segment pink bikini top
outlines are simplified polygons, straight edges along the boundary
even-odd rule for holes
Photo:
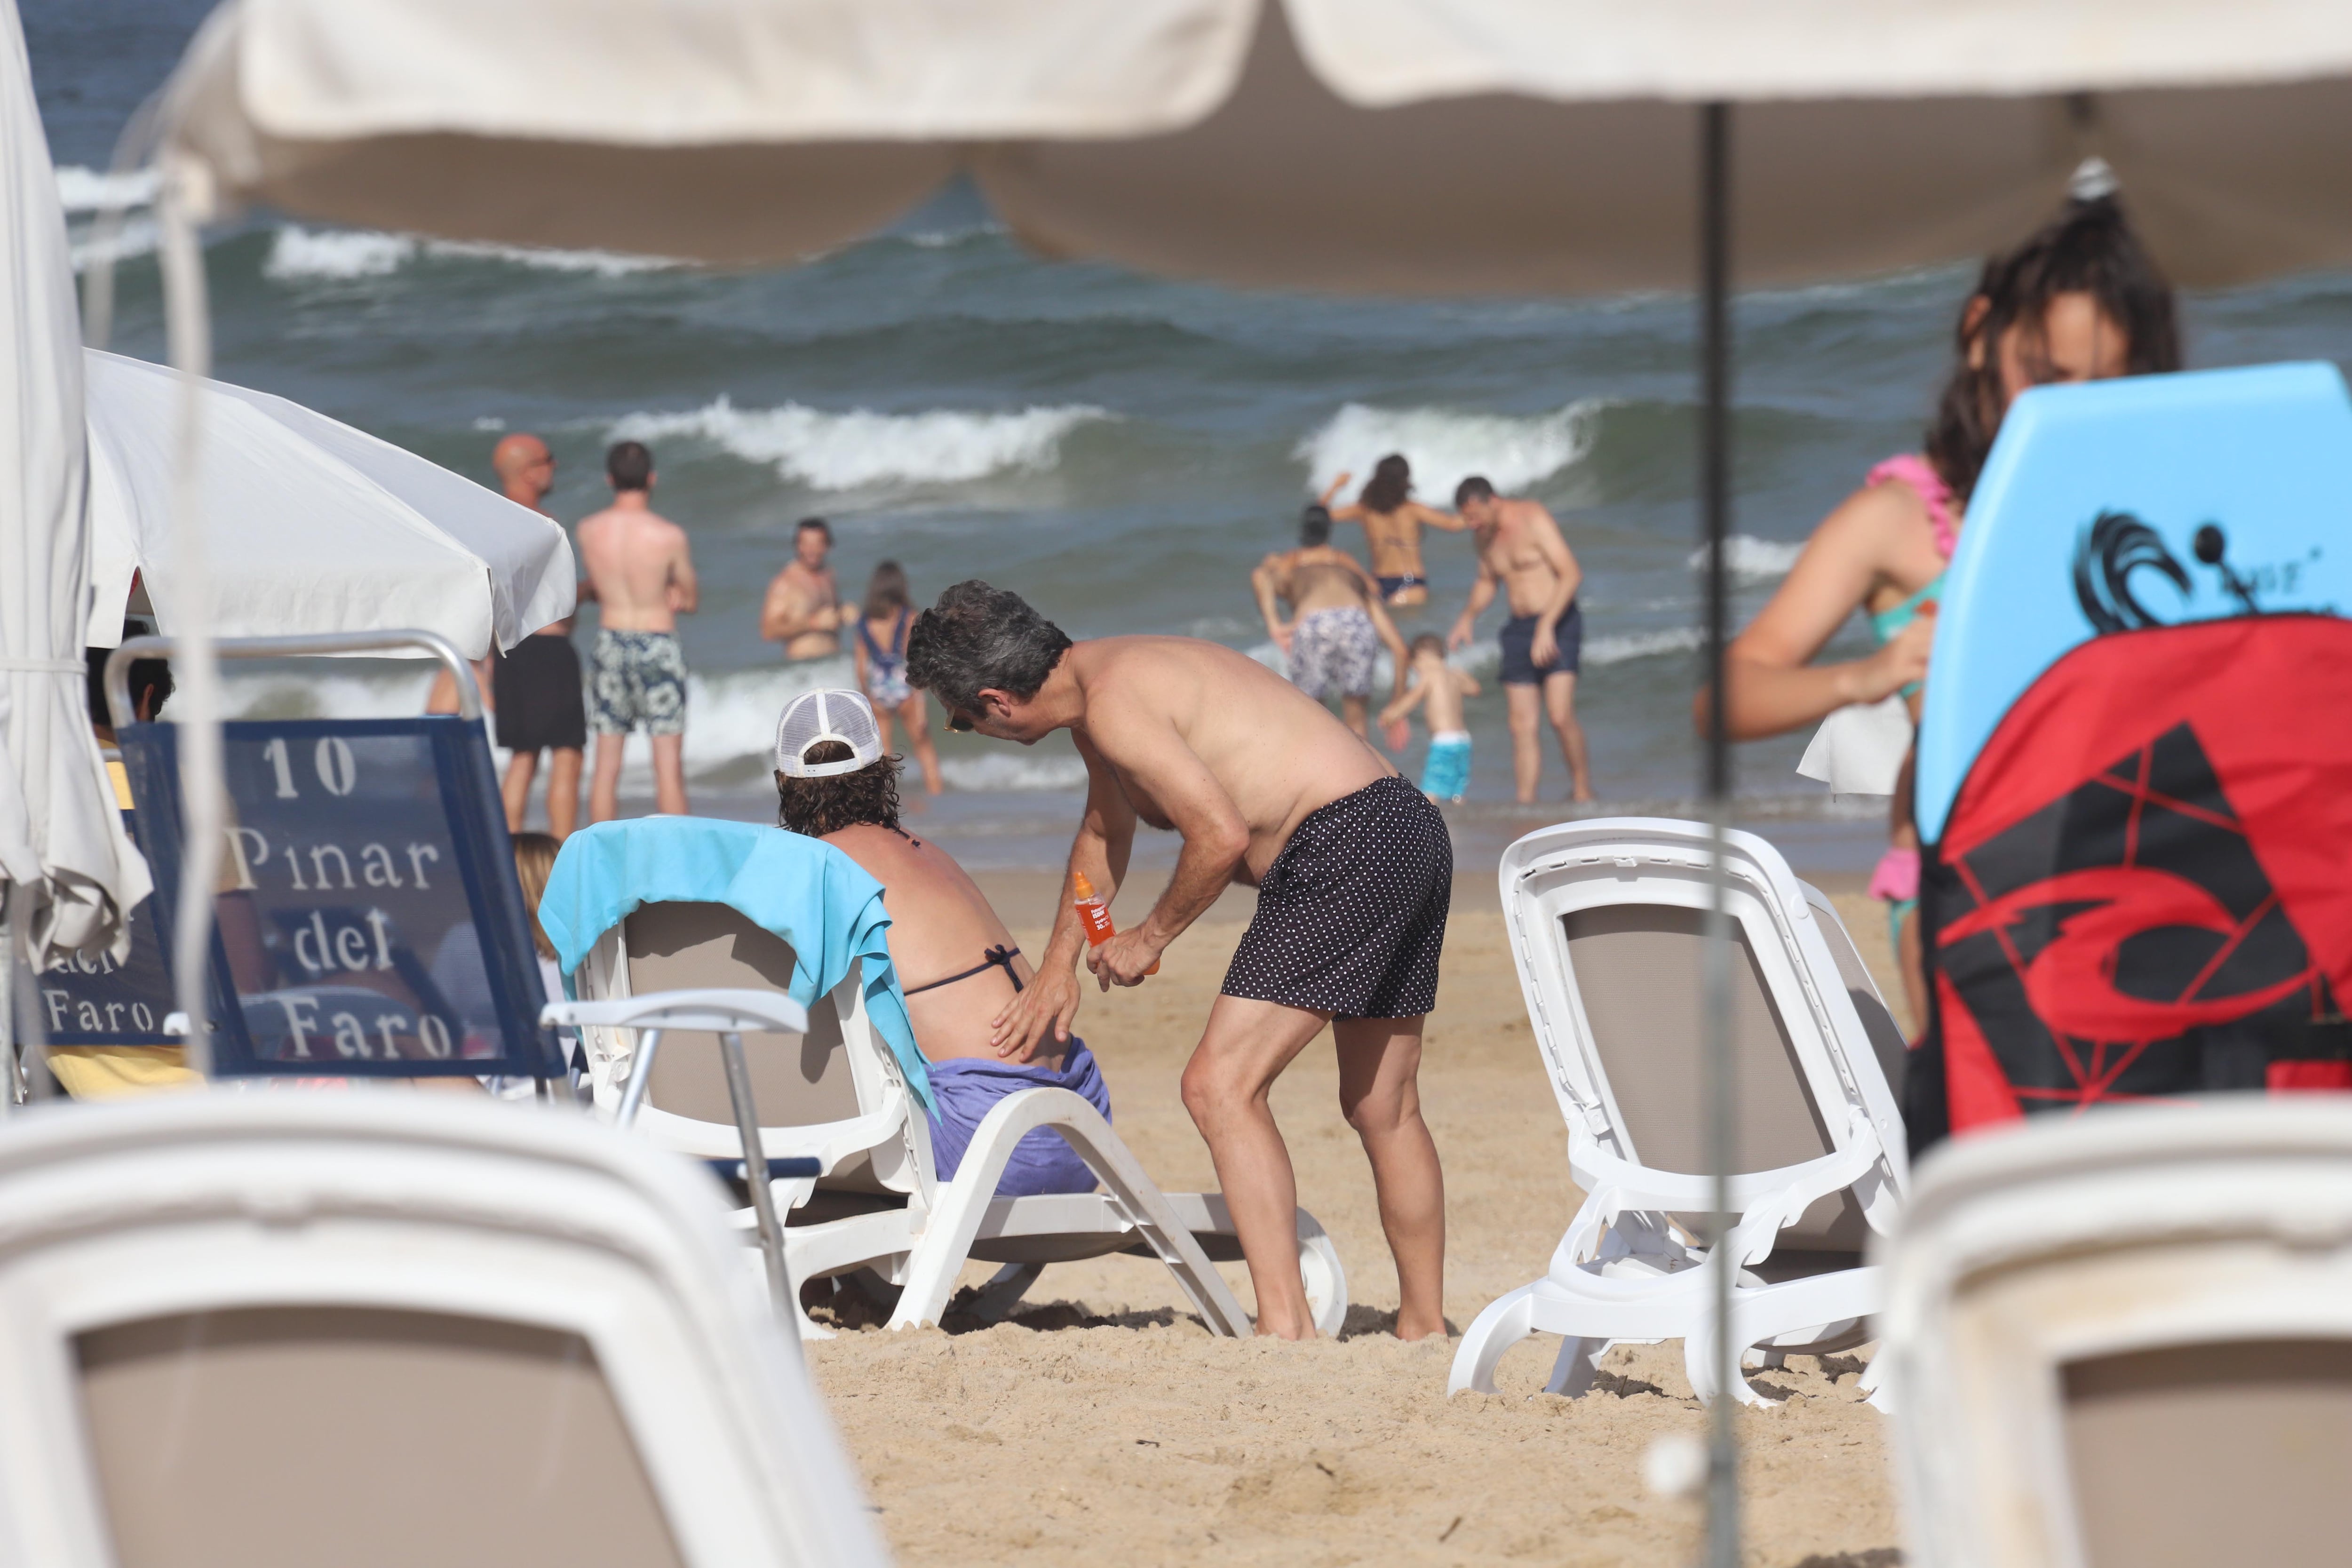
[[[1901,481],[1915,490],[1927,509],[1938,552],[1948,562],[1955,551],[1957,528],[1955,499],[1950,489],[1925,457],[1917,454],[1902,454],[1886,458],[1869,470],[1864,482],[1870,487],[1890,480]]]

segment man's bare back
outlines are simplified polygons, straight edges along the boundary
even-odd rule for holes
[[[1377,596],[1377,586],[1354,559],[1335,547],[1325,545],[1268,555],[1263,565],[1272,575],[1276,593],[1291,604],[1294,618],[1324,608],[1362,607]]]
[[[1233,879],[1255,885],[1306,815],[1396,771],[1325,708],[1247,656],[1215,643],[1183,637],[1139,636],[1088,640],[1076,645],[1065,658],[1087,695],[1087,712],[1071,729],[1095,781],[1115,786],[1140,820],[1160,829],[1178,826],[1185,794],[1210,781],[1232,802],[1248,833],[1248,847]]]
[[[575,528],[580,555],[594,588],[603,628],[618,631],[668,632],[676,630],[677,614],[693,612],[699,597],[685,530],[651,510],[644,491],[618,491],[613,505],[583,520]]]

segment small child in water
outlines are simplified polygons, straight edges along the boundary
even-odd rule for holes
[[[1444,644],[1437,635],[1424,632],[1410,644],[1412,687],[1391,703],[1379,715],[1383,727],[1400,721],[1417,706],[1422,708],[1431,738],[1419,788],[1433,801],[1461,801],[1470,776],[1472,741],[1465,721],[1464,700],[1481,689],[1473,677],[1446,664]]]

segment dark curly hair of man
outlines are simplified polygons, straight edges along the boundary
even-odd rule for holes
[[[915,617],[907,646],[906,679],[911,686],[932,692],[952,710],[976,714],[981,689],[998,689],[1024,700],[1034,696],[1073,641],[1015,593],[996,589],[980,580],[968,580],[946,589],[933,607]]]
[[[812,778],[779,777],[779,825],[792,832],[818,838],[854,825],[872,825],[901,832],[898,784],[901,758],[887,754],[863,768],[848,773]],[[811,763],[846,761],[854,754],[848,745],[837,741],[821,741],[810,746],[803,760]]]

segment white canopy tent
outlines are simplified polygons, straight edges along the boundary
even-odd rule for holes
[[[152,889],[148,868],[124,833],[89,723],[81,638],[89,615],[81,356],[64,222],[34,97],[21,26],[12,0],[0,19],[0,363],[8,373],[0,378],[0,895],[5,898],[7,940],[0,942],[0,994],[13,991],[19,941],[36,970],[67,952],[127,952],[129,910]],[[0,1041],[11,1037],[14,1015],[0,1011]]]
[[[1699,286],[1701,304],[1701,535],[1718,546],[1727,521],[1728,292],[1733,233],[1743,282],[1796,282],[1948,260],[2008,242],[2054,208],[2078,163],[2095,153],[2115,167],[2140,227],[2178,281],[2202,284],[2352,261],[2352,10],[2338,0],[604,0],[588,27],[567,0],[230,0],[206,25],[169,88],[155,127],[187,213],[209,219],[250,201],[338,221],[522,244],[620,247],[729,264],[790,258],[862,236],[964,170],[1036,249],[1238,283],[1403,293],[1550,292]],[[1727,1403],[1717,1433],[1709,1561],[1738,1561]],[[1728,1060],[1728,940],[1715,947],[1712,1063]],[[1722,549],[1708,549],[1710,658],[1719,671],[1727,599]],[[1712,1073],[1719,1170],[1730,1169],[1728,1072]],[[1728,789],[1727,744],[1710,743],[1706,782],[1719,815]]]
[[[418,628],[436,632],[475,659],[572,612],[576,574],[567,534],[555,521],[419,457],[283,398],[210,380],[204,381],[198,487],[215,580],[213,627],[218,637],[256,637]],[[181,631],[185,616],[171,573],[177,373],[145,362],[85,349],[89,456],[90,575],[96,593],[86,639],[91,647],[119,643],[124,605],[139,571],[165,635]]]

